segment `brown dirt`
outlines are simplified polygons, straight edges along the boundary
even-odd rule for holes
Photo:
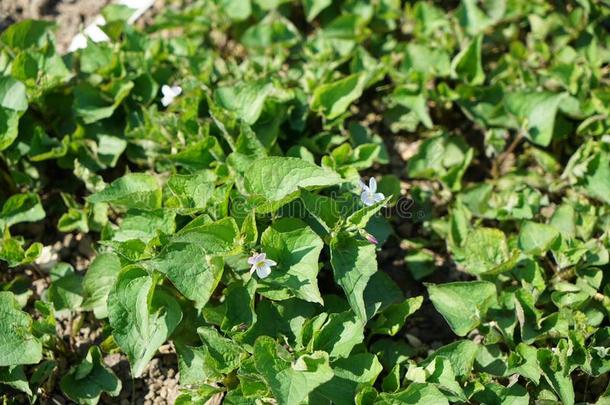
[[[13,23],[19,21],[26,19],[41,19],[52,20],[57,23],[57,31],[56,29],[58,51],[62,54],[67,49],[73,36],[90,23],[93,19],[110,0],[0,0],[0,32]]]

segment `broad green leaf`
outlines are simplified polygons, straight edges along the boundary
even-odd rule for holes
[[[162,193],[161,188],[156,178],[150,174],[142,173],[129,173],[114,181],[104,189],[88,197],[87,200],[91,203],[109,203],[136,209],[155,209],[161,206]]]
[[[234,21],[241,21],[246,19],[250,16],[251,12],[251,0],[221,0],[220,4],[224,8],[224,12]]]
[[[557,111],[566,94],[562,93],[520,91],[507,94],[505,100],[508,111],[516,117],[526,130],[525,136],[535,144],[545,147],[551,143],[555,126]]]
[[[59,263],[50,271],[51,281],[51,285],[48,290],[48,298],[53,303],[53,307],[58,311],[63,310],[75,310],[79,309],[83,301],[83,277],[75,272],[72,266],[67,263]]]
[[[449,405],[449,402],[439,389],[432,384],[416,383],[412,383],[405,389],[396,393],[381,393],[375,404],[382,405],[415,404],[424,404]]]
[[[143,269],[136,267],[127,267],[121,271],[114,287],[111,291],[108,298],[108,313],[114,339],[127,356],[132,367],[132,373],[135,378],[139,377],[160,346],[165,342],[182,319],[182,312],[180,306],[172,295],[161,286],[156,285],[156,279]]]
[[[361,343],[364,339],[364,322],[349,310],[341,313],[333,313],[329,315],[327,321],[315,335],[313,341],[313,349],[327,352],[330,358],[333,359],[340,357],[347,357],[356,345]]]
[[[222,275],[224,264],[222,257],[216,256],[210,256],[198,245],[194,243],[175,242],[165,246],[157,257],[149,262],[142,263],[142,265],[153,270],[156,270],[166,275],[174,285],[185,297],[194,301],[197,308],[201,308],[207,303],[218,284]]]
[[[185,213],[189,213],[203,210],[206,206],[213,193],[215,176],[211,173],[206,171],[202,171],[195,174],[189,175],[174,175],[168,181],[167,185],[168,195],[166,199],[165,206],[179,209]]]
[[[442,391],[450,395],[450,399],[454,402],[457,401],[466,402],[467,398],[461,386],[456,379],[450,359],[440,356],[436,356],[433,362],[430,362],[426,367],[426,371],[429,375],[427,376],[426,381],[436,384]]]
[[[118,227],[108,234],[111,235],[113,241],[122,242],[137,239],[147,243],[152,239],[158,236],[158,234],[172,234],[175,230],[175,214],[173,211],[162,209],[149,210],[129,209],[126,213],[125,217]]]
[[[0,107],[0,151],[7,149],[14,142],[18,135],[18,125],[20,116],[19,112],[13,110]]]
[[[364,300],[364,292],[368,282],[371,277],[377,270],[377,263],[376,259],[375,246],[366,241],[359,241],[352,237],[341,234],[331,241],[331,261],[335,282],[342,288],[353,311],[364,323],[367,319],[367,315]]]
[[[584,178],[584,186],[587,194],[607,204],[610,204],[610,157],[608,153],[598,153],[590,162],[587,167],[587,172]]]
[[[485,80],[485,74],[483,70],[482,63],[481,49],[483,37],[482,35],[477,35],[452,61],[451,66],[457,77],[461,79],[466,83],[472,85],[481,85]]]
[[[467,234],[464,244],[463,254],[464,256],[464,266],[467,272],[474,274],[481,274],[495,270],[509,259],[508,247],[505,234],[500,229],[482,227],[474,230]]]
[[[423,296],[419,296],[417,297],[409,298],[401,303],[393,304],[381,312],[370,324],[371,333],[380,334],[385,334],[393,336],[403,327],[407,318],[420,308],[423,302]]]
[[[99,88],[93,86],[85,82],[81,82],[74,90],[75,94],[74,109],[77,115],[87,124],[93,123],[100,120],[111,117],[117,108],[129,94],[135,85],[132,81],[113,81],[106,90],[106,92],[102,92]]]
[[[216,89],[214,93],[214,98],[218,105],[233,112],[248,124],[254,124],[258,119],[262,111],[266,98],[273,92],[273,85],[268,82],[255,82],[253,83],[243,83],[228,87],[221,87]]]
[[[324,304],[319,291],[317,279],[319,258],[323,245],[322,239],[308,226],[301,220],[290,218],[282,218],[271,225],[261,236],[261,242],[262,248],[269,258],[277,262],[277,267],[274,267],[270,275],[260,282],[264,285],[257,290],[262,294],[274,299],[283,299],[295,296],[307,301]],[[282,293],[282,289],[288,289],[289,295]]]
[[[568,368],[561,356],[557,355],[548,349],[540,349],[537,353],[538,361],[543,372],[545,379],[559,396],[562,404],[571,405],[575,404],[575,394],[572,379]]]
[[[208,362],[212,364],[216,371],[225,374],[227,374],[239,367],[242,361],[248,356],[247,352],[232,340],[224,337],[215,329],[210,327],[199,327],[197,331],[204,345]]]
[[[1,291],[0,294],[0,367],[27,364],[37,364],[42,358],[42,346],[40,342],[32,333],[32,320],[29,315],[22,311],[12,292]]]
[[[494,284],[486,281],[472,281],[470,282],[457,282],[441,284],[428,284],[427,286],[430,298],[435,307],[444,317],[453,331],[459,336],[464,336],[473,329],[479,325],[484,318],[488,309],[496,300],[496,288]]]
[[[544,255],[551,247],[551,246],[560,235],[557,229],[551,225],[549,225],[526,221],[521,226],[518,242],[520,248],[526,253],[537,255]]]
[[[427,358],[422,364],[424,366],[439,356],[449,359],[455,375],[462,380],[466,379],[471,373],[475,360],[480,349],[480,345],[470,340],[459,340],[448,344],[438,349]]]
[[[526,389],[521,384],[516,384],[509,387],[505,387],[499,384],[493,383],[490,384],[486,384],[484,390],[475,394],[474,399],[481,403],[492,403],[496,401],[501,401],[500,403],[507,405],[526,405],[530,404],[530,396]]]
[[[100,349],[96,346],[91,346],[84,360],[77,366],[72,367],[68,373],[61,379],[60,386],[63,392],[72,400],[80,404],[90,405],[94,405],[98,403],[102,393],[104,392],[113,397],[117,397],[122,389],[122,384],[120,379],[116,376],[112,370],[104,365]]]
[[[325,9],[332,4],[332,0],[302,0],[303,5],[305,12],[306,17],[308,22],[310,22],[321,12]]]
[[[205,254],[223,254],[234,253],[240,247],[237,245],[239,236],[239,229],[235,221],[232,217],[227,217],[215,222],[198,223],[196,219],[190,223],[172,237],[171,242],[178,243],[186,243],[193,244],[202,249]]]
[[[392,196],[388,196],[381,201],[380,201],[370,206],[366,206],[356,211],[350,215],[347,219],[347,223],[361,229],[365,228],[373,216],[374,216],[386,206],[390,200],[391,200]]]
[[[307,398],[310,392],[333,377],[333,372],[329,365],[328,355],[324,352],[318,351],[293,359],[289,352],[269,337],[262,336],[256,341],[254,347],[254,359],[256,368],[268,385],[279,404],[284,405],[297,405]]]
[[[121,264],[119,259],[114,253],[101,253],[92,261],[83,279],[83,287],[84,297],[83,308],[87,310],[93,310],[97,319],[105,318],[108,316],[107,305],[108,295],[116,281],[121,269]]]
[[[19,81],[9,76],[0,76],[0,107],[20,112],[26,111],[28,107],[28,104],[25,85]]]
[[[25,393],[30,396],[32,396],[32,392],[23,368],[23,366],[11,366],[9,367],[0,367],[0,383]]]
[[[367,76],[365,73],[356,73],[339,80],[317,86],[314,91],[311,103],[311,109],[319,112],[328,119],[332,119],[336,118],[345,112],[349,108],[350,104],[360,97],[366,84]]]
[[[282,157],[270,157],[257,160],[249,167],[245,174],[244,181],[245,190],[249,193],[252,199],[257,205],[257,212],[262,213],[271,212],[298,197],[300,188],[313,189],[337,184],[342,181],[340,176],[335,172],[298,158]]]
[[[329,381],[323,384],[316,389],[314,393],[320,395],[338,405],[349,405],[353,404],[355,395],[360,385],[372,385],[382,371],[382,367],[375,355],[370,353],[358,353],[345,358],[338,359],[332,363],[334,377]]]
[[[0,225],[3,227],[22,222],[35,222],[45,218],[45,212],[42,206],[38,194],[30,193],[24,194],[17,194],[10,197],[4,204],[0,213]]]
[[[48,40],[51,28],[55,27],[55,23],[50,21],[36,20],[27,19],[19,22],[8,27],[0,36],[0,42],[15,50],[18,49],[24,50],[31,47],[40,47],[46,44]]]
[[[327,232],[334,228],[340,217],[340,207],[337,201],[329,197],[310,192],[303,188],[300,193],[300,197],[308,213],[316,219],[316,220]]]

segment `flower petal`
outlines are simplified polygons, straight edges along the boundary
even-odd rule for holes
[[[273,260],[269,259],[265,259],[264,262],[266,265],[271,266],[275,266],[278,264]]]
[[[172,103],[173,99],[173,97],[168,96],[164,96],[161,100],[161,104],[165,107]]]
[[[179,96],[182,92],[182,88],[179,86],[173,86],[172,85],[171,90],[174,96]]]
[[[252,266],[249,272],[251,275],[257,270],[257,266],[256,265],[252,265]]]
[[[271,268],[269,265],[265,264],[265,265],[258,267],[257,267],[256,271],[258,276],[261,278],[266,278],[271,272]]]
[[[173,93],[171,87],[167,85],[163,85],[161,88],[161,91],[164,96],[169,97],[173,96]]]
[[[376,203],[384,200],[385,198],[384,194],[382,193],[375,193],[373,197],[373,199],[375,202]]]
[[[261,262],[265,260],[265,253],[257,253],[248,258],[248,263],[254,265]]]
[[[375,178],[373,177],[372,176],[369,180],[369,188],[371,193],[375,193],[377,189],[377,183]]]
[[[359,183],[362,191],[368,192],[369,191],[369,187],[361,180],[360,179]]]
[[[370,206],[374,204],[375,203],[373,194],[369,192],[363,192],[361,195],[361,199],[363,203],[367,206]]]

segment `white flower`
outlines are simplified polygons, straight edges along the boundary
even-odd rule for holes
[[[384,194],[376,192],[377,186],[376,179],[372,176],[369,181],[368,187],[363,181],[360,181],[360,185],[362,189],[361,198],[362,202],[367,206],[371,206],[381,201],[385,198]]]
[[[248,263],[252,266],[250,270],[250,275],[256,271],[257,275],[261,278],[266,278],[271,272],[271,266],[275,266],[278,264],[274,261],[266,258],[266,253],[255,253],[250,257],[248,259]]]
[[[173,86],[163,85],[161,89],[163,96],[161,100],[162,105],[166,107],[173,102],[174,99],[182,93],[182,88],[179,86]]]

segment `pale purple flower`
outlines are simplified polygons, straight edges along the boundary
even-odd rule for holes
[[[257,275],[261,278],[266,278],[271,272],[271,267],[277,265],[277,263],[271,259],[267,259],[265,253],[255,253],[250,257],[248,259],[248,263],[252,266],[250,270],[250,275],[256,271]]]
[[[166,107],[173,102],[174,99],[182,93],[182,88],[179,86],[173,86],[163,85],[161,89],[163,96],[161,100],[162,106]]]
[[[376,245],[377,243],[378,245],[378,240],[372,235],[367,233],[365,237],[369,242]]]
[[[381,201],[385,198],[384,194],[376,192],[377,188],[377,183],[375,178],[371,176],[368,187],[363,181],[360,181],[360,185],[362,190],[361,195],[361,199],[363,203],[367,206],[371,206]]]

